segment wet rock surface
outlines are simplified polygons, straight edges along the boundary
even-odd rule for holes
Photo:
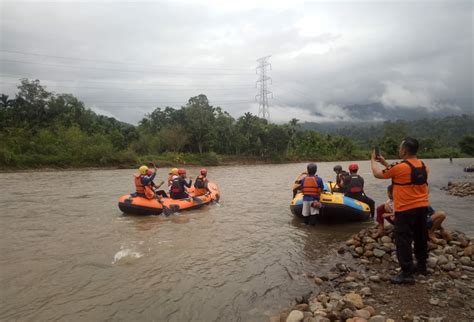
[[[279,321],[372,321],[474,321],[474,241],[463,233],[458,231],[452,231],[450,240],[445,240],[438,234],[436,243],[429,243],[429,257],[427,263],[428,275],[415,275],[416,281],[415,285],[392,285],[389,279],[400,272],[396,256],[396,248],[394,243],[393,228],[388,227],[382,237],[376,237],[376,227],[361,230],[333,252],[339,262],[331,268],[329,273],[321,276],[314,272],[306,274],[312,288],[310,296],[300,296],[304,303],[296,301],[292,308],[282,312],[279,317]]]
[[[448,194],[456,196],[461,197],[471,196],[474,195],[474,183],[470,182],[448,182],[448,186],[440,188],[443,190],[446,190]]]

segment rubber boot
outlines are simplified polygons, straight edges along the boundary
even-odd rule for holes
[[[398,275],[394,277],[391,278],[390,281],[393,284],[415,284],[415,280],[412,274],[408,274],[408,273],[403,272]]]
[[[304,216],[304,223],[305,225],[309,225],[310,221],[310,216]]]

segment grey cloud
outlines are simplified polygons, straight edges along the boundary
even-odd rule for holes
[[[213,104],[221,106],[236,117],[247,111],[257,112],[257,106],[252,103],[255,95],[255,58],[272,53],[273,105],[275,121],[285,121],[285,107],[289,119],[299,112],[302,120],[323,121],[347,119],[343,105],[383,102],[387,108],[410,108],[409,104],[417,104],[430,112],[451,109],[453,113],[472,112],[473,69],[472,56],[472,2],[407,2],[400,3],[322,2],[272,7],[271,2],[265,5],[233,4],[234,8],[226,8],[211,2],[198,4],[168,2],[150,3],[57,3],[3,2],[1,22],[1,49],[79,58],[84,60],[2,53],[1,58],[5,60],[29,61],[52,65],[75,65],[77,69],[21,63],[1,63],[2,82],[16,82],[18,77],[5,74],[26,76],[42,80],[56,92],[70,92],[101,113],[108,113],[122,120],[135,123],[155,107],[169,105],[179,107],[191,96],[206,93]],[[3,90],[14,94],[13,84],[2,84]]]

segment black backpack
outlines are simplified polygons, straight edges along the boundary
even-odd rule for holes
[[[398,183],[394,183],[394,184],[399,185],[427,185],[428,174],[427,173],[425,164],[421,161],[422,165],[422,167],[415,167],[413,164],[406,160],[405,160],[401,162],[403,162],[409,165],[411,169],[411,182],[409,183],[402,184]]]
[[[195,188],[201,189],[205,188],[205,183],[204,178],[203,176],[199,176],[196,178],[195,185],[194,183]]]

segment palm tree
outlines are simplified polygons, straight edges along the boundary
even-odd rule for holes
[[[14,99],[8,99],[9,96],[4,94],[1,94],[0,99],[0,107],[6,108],[12,106],[14,106],[13,105],[15,101]]]

